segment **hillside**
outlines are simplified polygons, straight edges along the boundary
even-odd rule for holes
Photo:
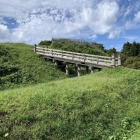
[[[107,55],[102,49],[98,49],[103,47],[102,44],[93,43],[83,42],[85,43],[81,43],[74,41],[64,39],[66,40],[61,39],[63,40],[52,40],[52,42],[50,46],[48,47],[50,48],[63,50],[68,51],[83,53],[98,55],[101,55],[105,56]]]
[[[36,55],[33,51],[33,50],[32,46],[20,43],[0,43],[0,89],[5,89],[10,87],[14,87],[21,84],[25,84],[25,85],[29,84],[46,82],[58,79],[61,79],[65,77],[65,75],[63,72],[54,69],[53,63],[44,61],[44,59]]]
[[[124,68],[113,68],[92,74],[76,78],[67,79],[55,81],[48,83],[41,84],[17,89],[1,91],[0,92],[0,139],[9,140],[29,139],[36,140],[53,139],[57,140],[64,139],[83,140],[87,139],[100,140],[139,140],[140,138],[140,71]]]

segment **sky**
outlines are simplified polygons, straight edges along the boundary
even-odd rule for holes
[[[22,42],[30,44],[38,44],[42,40],[50,40],[53,38],[67,38],[78,39],[87,41],[91,42],[95,42],[103,44],[106,49],[116,48],[117,50],[121,50],[124,43],[128,41],[129,42],[134,42],[132,41],[140,42],[140,0],[23,0],[0,0],[0,42]]]

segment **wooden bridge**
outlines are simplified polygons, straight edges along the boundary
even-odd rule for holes
[[[115,56],[113,53],[112,57],[102,56],[97,55],[93,55],[81,53],[72,52],[68,51],[64,51],[60,50],[52,49],[37,47],[35,44],[34,48],[34,52],[35,52],[39,55],[41,55],[48,59],[52,59],[55,64],[55,67],[58,67],[58,62],[65,62],[65,65],[66,75],[69,75],[69,64],[75,64],[76,69],[78,77],[79,75],[80,77],[81,71],[80,67],[82,66],[86,66],[86,70],[92,72],[93,72],[94,68],[96,68],[101,69],[114,67],[122,65],[121,64],[121,58],[119,54],[118,58],[115,58]]]

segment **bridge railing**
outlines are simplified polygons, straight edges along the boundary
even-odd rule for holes
[[[115,58],[115,55],[112,55],[112,57],[103,56],[97,55],[93,55],[81,53],[66,51],[59,50],[53,49],[43,48],[34,46],[34,51],[38,54],[45,56],[57,58],[63,58],[61,59],[76,61],[84,63],[88,63],[92,64],[103,65],[108,67],[113,66],[111,67],[121,65],[120,60],[120,58]]]

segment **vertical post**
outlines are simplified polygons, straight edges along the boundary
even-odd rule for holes
[[[97,64],[99,64],[99,58],[97,58]]]
[[[72,61],[74,58],[74,53],[72,53]]]
[[[46,49],[48,52],[48,46],[46,44]]]
[[[65,68],[66,72],[66,76],[70,75],[69,74],[69,67],[67,63]]]
[[[112,57],[112,62],[111,66],[115,67],[115,54],[113,52]]]
[[[63,56],[63,49],[62,51],[62,58]]]
[[[84,63],[86,59],[86,55],[84,53]]]
[[[80,65],[77,65],[77,72],[78,78],[81,74],[80,71],[81,73]]]
[[[37,46],[35,43],[34,48],[34,52],[36,52],[36,48]]]
[[[93,67],[91,66],[88,68],[90,69],[90,73],[93,73]]]
[[[121,66],[121,57],[119,53],[118,58],[118,66]]]
[[[58,67],[58,61],[54,61],[54,66],[56,70]]]

